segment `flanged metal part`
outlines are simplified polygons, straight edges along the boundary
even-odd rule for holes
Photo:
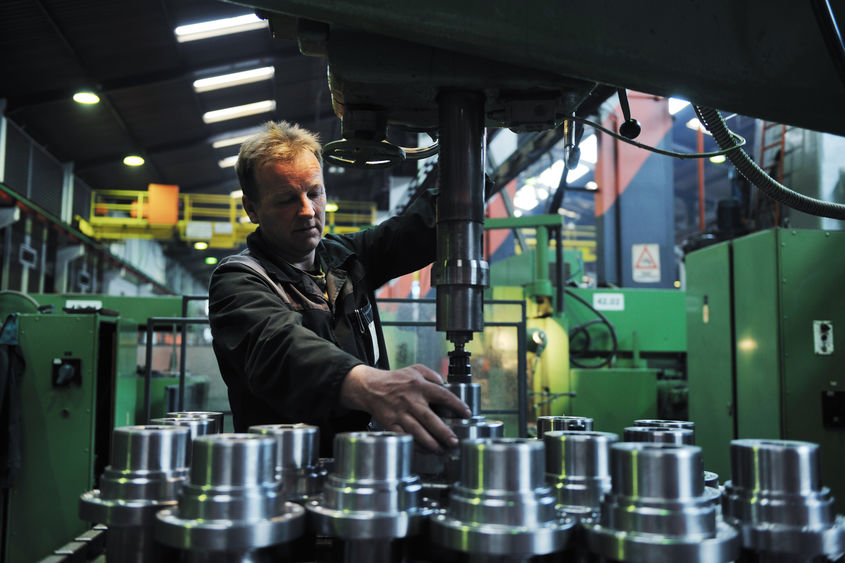
[[[411,473],[412,439],[410,435],[391,432],[351,432],[336,435],[334,441],[335,464],[333,472],[328,475],[321,495],[308,501],[305,505],[313,528],[318,534],[347,541],[370,540],[396,540],[417,534],[424,519],[430,511],[421,504],[419,477]]]
[[[177,411],[166,413],[166,417],[175,417],[180,418],[184,417],[191,418],[210,418],[215,421],[215,425],[213,428],[209,428],[209,434],[218,433],[222,433],[224,430],[224,413],[217,411]]]
[[[448,508],[430,518],[430,536],[434,543],[451,551],[473,555],[526,558],[554,553],[566,549],[575,520],[556,510],[556,500],[551,488],[544,483],[545,455],[543,442],[537,440],[513,438],[463,440],[461,444],[461,468],[460,479],[450,491]]]
[[[213,434],[198,438],[194,444],[194,457],[189,480],[182,488],[177,507],[158,512],[155,530],[156,539],[166,545],[190,552],[221,552],[241,554],[292,541],[302,535],[304,528],[304,510],[302,506],[284,500],[281,494],[281,484],[276,479],[276,440],[257,434]]]
[[[106,549],[109,561],[157,561],[162,559],[161,549],[155,545],[153,531],[156,511],[175,505],[179,490],[187,475],[186,452],[190,429],[183,427],[156,425],[118,427],[113,432],[110,462],[100,479],[100,489],[87,492],[80,496],[79,517],[84,521],[106,524],[109,528]]]
[[[275,438],[277,447],[276,466],[276,475],[282,484],[282,494],[285,499],[301,503],[313,496],[321,492],[325,475],[321,472],[319,456],[319,427],[297,422],[296,424],[281,424],[257,425],[249,428],[249,432]]]
[[[834,500],[829,489],[821,484],[819,445],[810,442],[779,440],[742,439],[731,441],[731,460],[732,480],[725,482],[723,506],[725,521],[740,528],[743,548],[780,560],[808,561],[820,557],[836,559],[845,553],[845,518],[834,513]]]
[[[181,416],[183,417],[166,417],[151,419],[149,423],[154,424],[188,427],[189,431],[189,438],[186,447],[186,464],[190,467],[192,456],[193,441],[202,436],[217,433],[218,421],[210,417],[194,416],[196,417]]]
[[[717,517],[717,507],[713,501],[714,489],[705,488],[700,448],[696,446],[653,443],[621,442],[611,446],[611,491],[602,500],[600,520],[596,522],[584,522],[589,550],[603,558],[624,562],[655,563],[685,562],[716,563],[734,561],[739,554],[740,543],[737,531]]]
[[[688,428],[665,426],[653,426],[638,425],[624,428],[623,440],[627,442],[646,442],[663,443],[681,445],[695,445],[694,431]]]
[[[618,435],[613,433],[582,431],[549,431],[544,434],[546,482],[553,486],[558,505],[568,514],[579,520],[597,515],[600,509],[601,498],[611,489],[610,470],[610,446],[618,441]]]
[[[543,439],[545,433],[551,431],[593,431],[593,418],[574,416],[539,416],[536,421],[537,435],[537,439]]]

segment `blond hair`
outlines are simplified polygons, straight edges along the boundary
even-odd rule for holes
[[[249,199],[254,201],[258,200],[258,189],[255,177],[255,171],[263,164],[270,161],[292,161],[303,151],[308,151],[314,154],[322,166],[322,148],[317,134],[307,130],[296,124],[292,124],[285,121],[275,122],[269,121],[264,124],[264,130],[247,139],[241,146],[235,168],[244,195]]]

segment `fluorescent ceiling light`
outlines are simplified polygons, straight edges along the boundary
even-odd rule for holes
[[[589,167],[583,164],[579,164],[576,168],[568,172],[567,177],[567,183],[572,184],[590,171]]]
[[[326,204],[325,211],[328,212],[337,212],[339,208],[338,204],[335,202],[329,202]]]
[[[684,99],[672,97],[668,99],[668,110],[671,115],[675,115],[689,105],[690,105],[690,102]]]
[[[230,197],[234,199],[239,199],[243,197],[243,191],[240,189],[230,192]]]
[[[239,145],[255,134],[259,132],[262,128],[259,127],[254,129],[247,133],[218,139],[212,142],[212,147],[216,149],[235,145]]]
[[[270,79],[274,76],[275,71],[274,66],[268,66],[244,71],[215,76],[198,79],[193,82],[193,86],[196,92],[201,93],[229,87],[252,83]]]
[[[724,163],[726,160],[726,156],[724,155],[716,155],[709,158],[710,162],[716,164]]]
[[[704,134],[711,135],[711,134],[701,123],[697,118],[692,118],[686,123],[686,127],[692,130],[696,131],[701,130]]]
[[[205,263],[208,265],[214,265],[218,263],[218,259],[217,258],[212,256],[209,256],[205,258]]]
[[[231,167],[235,166],[239,155],[231,155],[233,156],[226,157],[218,161],[219,168],[224,168]]]
[[[208,248],[208,243],[203,241],[198,241],[194,243],[194,249],[199,250],[204,250]]]
[[[276,107],[276,100],[263,100],[265,101],[256,102],[239,106],[235,106],[207,112],[203,115],[203,121],[207,124],[263,113],[275,111]]]
[[[598,190],[598,186],[597,182],[590,180],[592,181],[588,181],[585,185],[585,189],[593,191]]]
[[[175,28],[174,32],[178,42],[185,42],[260,29],[267,28],[268,23],[254,14],[247,14],[247,15],[208,21],[199,23],[179,26]]]
[[[88,91],[81,91],[77,92],[73,95],[73,100],[78,103],[87,105],[99,103],[100,99],[95,93]]]
[[[135,155],[129,155],[123,158],[123,163],[128,166],[139,166],[143,165],[145,161],[142,157]]]

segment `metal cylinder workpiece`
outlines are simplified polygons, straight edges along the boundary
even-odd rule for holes
[[[618,436],[612,433],[581,431],[551,431],[545,433],[543,437],[546,452],[545,459],[546,482],[552,485],[557,499],[557,504],[570,515],[578,519],[595,516],[599,511],[601,499],[604,494],[610,491],[611,484],[610,473],[610,446],[618,441]]]
[[[259,434],[214,434],[201,437],[195,441],[189,481],[183,485],[177,506],[157,513],[156,537],[159,542],[190,553],[214,554],[231,559],[248,558],[254,553],[290,542],[300,536],[304,530],[304,510],[302,506],[284,500],[281,494],[281,485],[276,478],[276,440]]]
[[[695,445],[694,438],[694,431],[687,428],[659,426],[633,426],[631,427],[626,427],[623,432],[623,440],[626,442],[642,442],[663,443],[679,445]]]
[[[611,491],[602,499],[599,522],[584,522],[589,550],[600,557],[617,561],[647,563],[659,561],[677,561],[711,563],[734,561],[738,557],[740,544],[737,532],[717,517],[717,508],[712,497],[719,492],[705,487],[700,448],[696,446],[654,443],[621,442],[610,446]]]
[[[315,426],[299,423],[297,424],[282,424],[260,425],[250,427],[248,432],[275,438],[277,447],[276,466],[276,475],[282,484],[282,493],[285,499],[303,503],[308,498],[320,492],[323,478],[319,470],[319,428]]]
[[[153,424],[179,426],[183,426],[189,428],[189,439],[186,448],[186,461],[187,465],[191,465],[193,441],[202,436],[217,433],[218,421],[210,417],[192,417],[184,416],[182,417],[167,417],[151,419],[149,423]]]
[[[209,428],[208,434],[221,433],[224,431],[224,413],[217,411],[178,411],[166,413],[166,417],[173,417],[180,418],[184,417],[191,418],[209,418],[214,420],[215,422],[214,426]]]
[[[694,435],[695,427],[695,423],[692,421],[665,419],[639,419],[634,421],[633,425],[636,427],[655,427],[679,429],[686,429],[691,431],[693,437],[692,442],[689,442],[691,445],[695,443]]]
[[[574,416],[538,416],[536,421],[537,435],[537,439],[543,439],[545,433],[551,431],[593,431],[593,418]]]
[[[741,529],[742,547],[763,557],[780,561],[814,561],[818,558],[839,556],[845,551],[845,518],[834,513],[834,500],[829,489],[822,485],[818,444],[799,441],[742,439],[731,441],[731,465],[732,479],[726,482],[723,504],[725,521]]]
[[[109,528],[106,540],[107,559],[111,562],[158,562],[167,558],[166,549],[154,541],[153,529],[156,511],[176,505],[178,491],[187,476],[186,454],[189,432],[187,427],[149,425],[122,427],[113,430],[110,462],[100,479],[100,489],[87,492],[80,497],[79,516],[84,521],[106,524]]]
[[[306,502],[310,524],[316,533],[334,539],[335,558],[346,562],[369,561],[380,563],[395,561],[405,545],[404,540],[418,534],[429,510],[422,506],[420,478],[411,472],[413,441],[411,435],[389,432],[353,432],[338,434],[334,440],[335,469],[327,477],[321,495]]]
[[[557,512],[553,490],[545,483],[545,455],[543,443],[537,440],[513,438],[463,440],[461,444],[461,464],[460,479],[451,490],[447,510],[430,518],[430,535],[435,544],[450,551],[474,556],[525,559],[561,551],[566,548],[575,520]]]

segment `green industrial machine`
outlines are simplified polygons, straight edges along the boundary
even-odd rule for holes
[[[6,392],[7,406],[13,401],[21,414],[13,442],[19,444],[20,462],[9,488],[4,489],[0,517],[0,560],[10,563],[28,562],[42,559],[89,527],[77,517],[78,496],[94,487],[108,462],[111,431],[114,427],[137,424],[144,420],[144,379],[138,367],[144,359],[141,327],[150,316],[179,317],[182,305],[182,297],[123,297],[91,295],[24,294],[7,291],[0,293],[0,321],[9,319],[1,336],[7,355],[21,359],[10,394]],[[168,332],[154,348],[154,364],[168,367],[154,372],[151,382],[151,417],[161,416],[174,409],[179,377],[173,376],[177,350],[176,339]],[[204,408],[208,390],[207,376],[189,376],[186,381],[186,408]],[[7,378],[14,362],[6,362]]]
[[[17,400],[20,407],[20,464],[8,493],[5,516],[4,561],[10,563],[36,561],[87,529],[88,525],[77,518],[78,495],[92,488],[107,463],[111,430],[114,426],[134,423],[135,357],[120,353],[118,343],[131,341],[137,346],[137,325],[129,321],[92,314],[68,315],[49,315],[30,313],[11,317],[11,323],[16,323],[16,334],[24,369],[20,377]]]
[[[529,347],[528,361],[533,413],[537,415],[570,415],[592,417],[596,430],[620,433],[637,418],[686,418],[686,381],[685,372],[686,334],[684,294],[678,290],[568,287],[571,281],[583,273],[583,262],[580,252],[566,249],[560,254],[564,266],[559,269],[550,247],[548,230],[563,226],[559,214],[488,220],[485,229],[535,229],[536,247],[491,264],[491,296],[495,299],[526,299],[529,304],[528,327],[542,345]]]
[[[843,347],[836,344],[837,327],[845,327],[845,299],[842,292],[845,264],[840,258],[845,249],[845,232],[775,229],[760,232],[693,252],[686,257],[687,288],[686,307],[688,337],[689,414],[696,425],[696,441],[702,447],[706,466],[719,473],[723,481],[730,478],[729,442],[736,438],[784,439],[817,442],[821,448],[822,472],[821,481],[830,487],[838,503],[838,513],[845,509],[845,381],[842,365]]]

